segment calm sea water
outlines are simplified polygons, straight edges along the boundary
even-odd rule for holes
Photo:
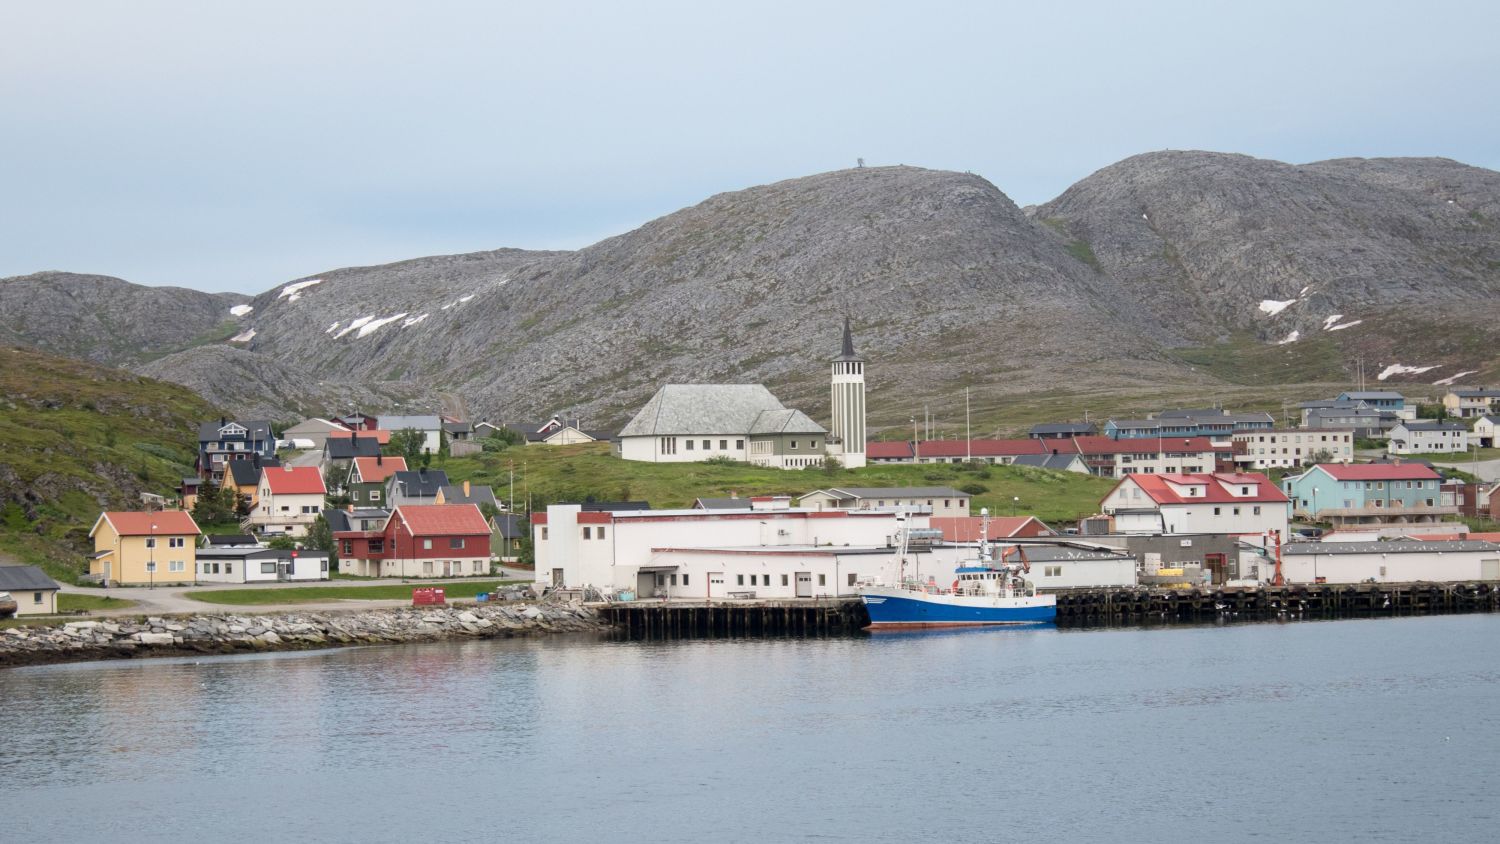
[[[264,656],[80,664],[0,671],[0,830],[12,841],[790,840],[855,841],[1491,841],[1500,779],[1500,616],[1090,631],[987,630],[811,640],[734,640],[631,643],[590,638],[453,643]]]

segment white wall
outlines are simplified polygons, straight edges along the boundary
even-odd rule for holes
[[[1451,581],[1478,580],[1481,575],[1481,560],[1496,559],[1500,555],[1493,551],[1471,551],[1380,553],[1376,542],[1370,552],[1353,554],[1283,554],[1283,576],[1292,583],[1314,583],[1319,576],[1329,583],[1358,583],[1372,578],[1378,582]]]
[[[1106,586],[1134,586],[1137,581],[1137,563],[1132,557],[1123,559],[1107,560],[1069,560],[1039,561],[1031,563],[1031,572],[1024,577],[1037,588],[1045,590],[1067,588]]]
[[[28,589],[24,590],[12,590],[10,594],[17,604],[16,616],[43,615],[56,614],[57,609],[56,605],[58,590],[54,589],[36,590]],[[40,602],[36,601],[39,595]]]
[[[676,452],[672,454],[660,454],[660,437],[654,436],[623,437],[620,441],[620,457],[626,460],[679,463],[703,461],[715,457],[727,457],[734,460],[747,462],[751,459],[748,453],[749,439],[746,435],[701,435],[692,437],[676,436]],[[701,448],[703,439],[709,439],[712,448],[706,451]],[[690,439],[694,441],[694,449],[688,450],[685,443]],[[728,449],[717,448],[721,439],[726,441]],[[734,448],[738,442],[744,442],[747,448]]]

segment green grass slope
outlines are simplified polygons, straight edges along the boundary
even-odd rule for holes
[[[197,423],[221,414],[187,388],[143,378],[121,370],[17,348],[0,347],[0,553],[43,566],[53,577],[71,582],[86,569],[85,555],[93,549],[86,536],[100,510],[138,508],[141,492],[172,493],[183,478],[192,474]]]
[[[611,455],[608,444],[597,443],[575,446],[515,446],[500,452],[437,461],[432,466],[446,470],[452,480],[492,485],[498,498],[508,496],[510,467],[514,466],[516,507],[524,510],[529,495],[536,506],[558,501],[605,500],[647,500],[655,508],[690,507],[696,498],[774,494],[798,495],[830,486],[951,486],[973,490],[973,508],[989,507],[995,515],[1030,514],[1047,521],[1063,522],[1096,512],[1099,501],[1113,485],[1113,481],[1080,474],[1001,466],[970,467],[949,464],[872,466],[858,470],[778,470],[739,464],[690,463],[658,464],[620,460]]]

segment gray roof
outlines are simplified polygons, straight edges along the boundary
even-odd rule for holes
[[[865,488],[844,487],[818,490],[838,497],[841,493],[846,497],[864,499],[949,497],[970,498],[969,494],[950,487],[917,487]]]
[[[58,583],[51,578],[37,566],[22,565],[18,566],[0,566],[0,590],[6,591],[43,590],[55,590],[60,588]]]
[[[1041,434],[1094,433],[1097,429],[1093,423],[1079,422],[1065,422],[1061,423],[1043,423],[1032,426],[1029,431],[1030,435]]]
[[[448,475],[442,470],[423,469],[393,472],[386,481],[386,489],[399,489],[402,495],[411,498],[435,498],[439,489],[449,485]]]
[[[240,421],[235,420],[200,422],[198,439],[200,443],[213,442],[221,439],[219,433],[220,429],[233,422],[247,429],[246,440],[265,440],[271,438],[271,427],[269,421],[263,420]]]
[[[1047,562],[1069,561],[1134,559],[1131,555],[1121,551],[1110,551],[1051,546],[1029,546],[1024,547],[1027,561],[1033,564]],[[1005,544],[1002,539],[999,544]]]
[[[355,457],[373,457],[381,454],[380,444],[374,436],[360,436],[353,434],[349,436],[330,436],[325,443],[325,452],[329,458],[343,460]]]
[[[800,411],[793,409],[761,411],[748,432],[753,435],[784,434],[788,433],[801,434],[818,434],[827,433],[824,428]]]
[[[449,423],[443,423],[443,430],[448,433],[471,433],[474,429],[470,423],[466,422],[453,422]]]
[[[748,509],[752,506],[750,498],[720,497],[700,497],[695,500],[694,509],[708,510]]]
[[[262,468],[272,468],[282,465],[279,459],[270,458],[260,459],[256,458],[232,460],[227,463],[230,473],[235,484],[241,486],[255,486],[259,482]]]
[[[1500,397],[1500,390],[1487,388],[1481,388],[1479,389],[1465,389],[1453,390],[1454,395],[1461,397],[1467,397],[1471,398],[1480,397]]]
[[[1335,554],[1477,552],[1500,552],[1500,546],[1490,542],[1467,540],[1446,541],[1393,541],[1306,543],[1291,543],[1283,546],[1282,554],[1295,556],[1321,554]]]
[[[363,508],[350,511],[335,509],[322,510],[322,514],[328,522],[331,532],[360,530],[355,525],[357,521],[377,520],[382,522],[390,516],[390,510],[378,508]]]
[[[582,512],[648,511],[651,509],[648,501],[641,501],[601,502],[596,501],[585,501],[580,506]]]
[[[1299,402],[1298,407],[1304,409],[1315,409],[1344,408],[1351,409],[1363,406],[1363,402],[1351,400],[1327,399],[1317,400]]]
[[[1217,408],[1200,408],[1198,409],[1178,409],[1161,411],[1155,414],[1156,418],[1186,418],[1209,417],[1223,417],[1229,415],[1224,411]]]
[[[1347,391],[1341,394],[1347,397],[1351,400],[1389,400],[1404,399],[1404,396],[1400,393],[1392,391]]]
[[[498,503],[494,494],[492,487],[485,485],[470,485],[469,492],[466,496],[462,484],[448,484],[441,488],[445,503],[454,504],[472,503],[477,505],[487,503],[498,508]]]
[[[1409,431],[1468,431],[1467,427],[1457,422],[1445,422],[1432,421],[1428,422],[1406,422],[1399,425]]]
[[[438,415],[400,415],[396,416],[377,416],[377,425],[381,429],[393,432],[408,428],[424,431],[436,431],[441,429],[443,423]]]
[[[789,411],[765,386],[757,384],[670,384],[660,388],[635,416],[619,433],[620,437],[674,435],[747,435],[760,423],[768,434],[774,432],[779,421],[790,433],[824,433],[823,429],[799,412],[797,418],[769,416],[761,423],[761,415],[767,411]],[[814,427],[804,428],[809,422]]]
[[[1081,457],[1076,453],[1071,452],[1064,454],[1026,454],[1017,456],[1012,462],[1013,465],[1056,470],[1067,470],[1076,460],[1081,461]]]
[[[1159,420],[1145,419],[1112,419],[1108,421],[1117,428],[1125,428],[1146,429],[1159,428],[1162,424]]]
[[[491,521],[492,529],[498,530],[501,536],[508,539],[526,537],[528,530],[527,521],[520,514],[508,513],[502,513],[495,516]]]
[[[205,537],[208,546],[243,546],[248,545],[253,546],[259,544],[256,538],[252,535],[209,535]]]

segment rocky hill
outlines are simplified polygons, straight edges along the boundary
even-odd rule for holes
[[[759,381],[817,417],[827,408],[826,367],[843,316],[853,318],[861,351],[870,356],[872,424],[900,424],[926,400],[950,401],[965,385],[994,403],[1027,394],[1220,386],[1348,379],[1358,358],[1370,376],[1438,382],[1499,376],[1500,174],[1440,159],[1336,160],[1298,166],[1219,153],[1163,152],[1133,157],[1091,175],[1051,202],[1022,211],[994,186],[974,175],[896,166],[838,171],[726,193],[576,252],[494,251],[332,271],[297,279],[244,302],[222,343],[199,349],[200,337],[183,338],[144,371],[188,385],[239,410],[424,404],[477,418],[515,422],[562,411],[598,428],[621,423],[663,382]],[[53,348],[98,356],[86,330],[56,339]],[[124,335],[115,357],[127,357],[139,335]]]
[[[24,345],[58,354],[114,365],[135,364],[197,344],[224,340],[236,334],[236,317],[230,310],[249,298],[239,294],[212,294],[181,288],[140,286],[114,277],[60,272],[43,272],[0,280],[0,344]]]

